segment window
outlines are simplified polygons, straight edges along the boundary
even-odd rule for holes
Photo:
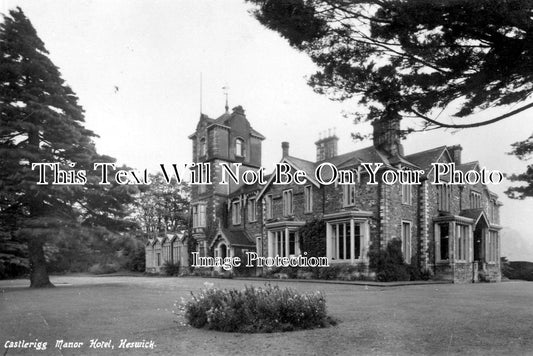
[[[354,234],[353,238],[354,244],[352,247],[352,238],[350,234],[350,220],[331,224],[333,254],[332,258],[338,260],[349,260],[353,258],[357,259],[361,258],[361,227],[359,223],[354,224]]]
[[[201,227],[205,227],[206,225],[206,205],[202,204],[197,204],[192,207],[193,219],[193,226],[194,228]]]
[[[206,156],[207,152],[207,146],[205,137],[204,137],[200,139],[200,145],[199,156],[201,157]]]
[[[161,266],[161,253],[156,253],[156,258],[157,266]]]
[[[241,222],[241,215],[240,206],[241,206],[239,201],[236,201],[232,203],[232,224],[235,225],[239,225]]]
[[[198,186],[198,194],[204,194],[206,191],[206,186],[205,184],[201,184],[199,185]]]
[[[439,246],[437,250],[439,256],[437,256],[437,260],[448,260],[449,258],[449,223],[443,223],[437,225],[438,227],[437,242]]]
[[[493,230],[490,230],[488,236],[488,262],[494,262],[492,263],[498,262],[499,256],[499,248],[498,250],[499,244],[499,239],[498,232]]]
[[[293,194],[292,190],[287,190],[283,191],[283,214],[284,216],[288,216],[293,214]]]
[[[355,204],[356,193],[355,184],[351,184],[349,185],[345,185],[343,188],[343,206],[351,206]]]
[[[410,264],[411,263],[412,253],[411,254],[412,248],[411,246],[412,242],[412,237],[411,222],[402,222],[401,236],[402,242],[402,252],[404,256],[405,261]]]
[[[240,157],[244,157],[244,142],[242,139],[238,138],[235,141],[235,155]]]
[[[263,256],[263,251],[262,238],[261,236],[257,236],[256,239],[256,249],[258,256]]]
[[[304,187],[304,192],[305,208],[305,212],[312,212],[312,186],[310,185]]]
[[[470,194],[470,207],[471,209],[480,208],[481,206],[481,194],[477,192],[471,191]]]
[[[271,235],[273,239],[274,255],[278,255],[281,257],[290,257],[291,255],[295,255],[299,252],[299,248],[297,240],[297,231],[288,231],[284,229],[282,230],[271,231]]]
[[[254,198],[248,200],[247,213],[247,217],[248,221],[256,221],[256,199]]]
[[[438,209],[442,211],[450,211],[451,188],[452,187],[448,184],[442,184],[437,186],[437,189]]]
[[[196,172],[198,172],[198,177],[201,177],[201,180],[206,181],[207,181],[211,178],[208,176],[210,173],[210,171],[208,167],[208,164],[200,164],[202,165],[197,165]],[[202,194],[206,192],[207,190],[207,184],[199,184],[198,187],[198,194]]]
[[[273,216],[272,202],[273,203],[272,195],[267,195],[265,198],[265,207],[266,213],[265,211],[266,219],[271,219]]]
[[[469,244],[469,226],[460,224],[456,224],[456,244],[455,259],[461,261],[469,261],[469,251],[470,253]]]
[[[497,201],[495,200],[491,200],[489,204],[489,217],[492,223],[495,224],[497,223],[497,214],[498,210]]]
[[[402,204],[412,205],[412,186],[408,184],[401,184],[401,192]]]

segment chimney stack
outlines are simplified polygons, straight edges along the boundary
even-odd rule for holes
[[[282,157],[286,157],[289,156],[289,142],[282,142]]]
[[[319,135],[319,140],[315,142],[316,148],[316,161],[322,161],[337,156],[337,148],[338,138],[335,133],[335,130],[333,130],[333,135],[331,134],[332,130],[330,129],[325,131],[323,136]]]
[[[385,117],[372,121],[373,129],[373,143],[375,148],[382,151],[387,154],[389,158],[399,156],[403,156],[403,148],[400,137],[400,119],[399,116],[390,118]]]
[[[459,165],[461,164],[461,160],[462,146],[460,145],[456,145],[452,146],[449,146],[448,149],[449,152],[455,165]]]

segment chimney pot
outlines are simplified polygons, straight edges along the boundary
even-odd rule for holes
[[[282,142],[282,156],[285,157],[289,156],[289,142],[284,142],[286,141]]]
[[[238,106],[237,106],[232,109],[234,114],[239,114],[244,116],[245,114],[245,112],[242,106],[240,105]]]

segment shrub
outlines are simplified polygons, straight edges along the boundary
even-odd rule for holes
[[[406,281],[410,280],[410,272],[407,265],[405,264],[401,247],[401,241],[397,239],[392,239],[387,245],[386,250],[374,250],[369,253],[370,261],[370,267],[376,269],[376,277],[378,281],[386,282],[395,281]]]
[[[308,222],[299,229],[300,242],[301,246],[300,245],[301,250],[307,252],[307,257],[317,257],[326,256],[326,245],[325,241],[326,231],[326,223],[322,220],[315,219]]]
[[[165,261],[165,262],[162,269],[164,274],[168,276],[178,276],[180,271],[180,266],[179,261],[175,263],[169,261]]]
[[[103,263],[98,263],[93,265],[89,268],[89,272],[95,274],[108,274],[117,272],[120,268],[119,264],[113,263],[109,264],[109,263],[105,264]]]
[[[180,308],[189,324],[196,328],[203,328],[228,332],[241,332],[250,333],[286,331],[324,327],[334,323],[326,314],[326,304],[324,295],[319,292],[312,294],[301,294],[289,288],[281,289],[277,286],[267,285],[263,288],[259,287],[246,287],[242,290],[232,289],[205,289],[196,295],[192,293],[192,300],[180,304]]]
[[[510,279],[516,279],[529,281],[533,281],[533,262],[521,261],[508,261],[505,257],[501,257],[501,271],[503,276]]]
[[[340,273],[341,267],[341,265],[332,265],[332,266],[320,268],[318,272],[318,279],[329,280],[335,280]]]

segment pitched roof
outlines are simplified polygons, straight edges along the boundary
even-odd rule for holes
[[[489,221],[483,209],[479,208],[475,208],[477,209],[470,209],[462,210],[459,215],[462,216],[469,218],[474,220],[474,223],[476,226],[481,217],[483,217],[487,225],[490,225]]]
[[[227,120],[231,117],[231,114],[228,112],[224,112],[223,114],[213,121],[216,123],[221,124],[225,124]]]
[[[262,140],[266,139],[264,138],[266,137],[254,129],[252,128],[250,128],[251,135],[255,136],[261,139]]]
[[[217,236],[222,236],[230,246],[245,247],[255,247],[255,243],[250,239],[245,231],[241,230],[231,230],[224,228],[220,228],[219,231],[221,234]],[[214,239],[211,245],[213,246],[217,239]]]
[[[233,197],[238,196],[242,194],[247,194],[256,191],[261,190],[263,186],[256,182],[256,183],[248,185],[249,184],[243,184],[237,189],[231,193],[230,192],[229,197]],[[264,179],[268,180],[269,176]]]
[[[464,173],[470,170],[474,170],[479,164],[479,162],[477,161],[472,161],[474,162],[470,162],[461,164],[458,166],[456,168],[464,172]]]
[[[431,164],[436,162],[446,148],[446,146],[440,146],[431,149],[419,152],[409,155],[405,156],[405,158],[427,172],[431,171]]]
[[[314,177],[314,173],[316,166],[314,162],[309,161],[295,157],[291,156],[286,156],[285,159],[290,163],[300,170],[306,171],[305,172],[308,178],[309,177]]]

